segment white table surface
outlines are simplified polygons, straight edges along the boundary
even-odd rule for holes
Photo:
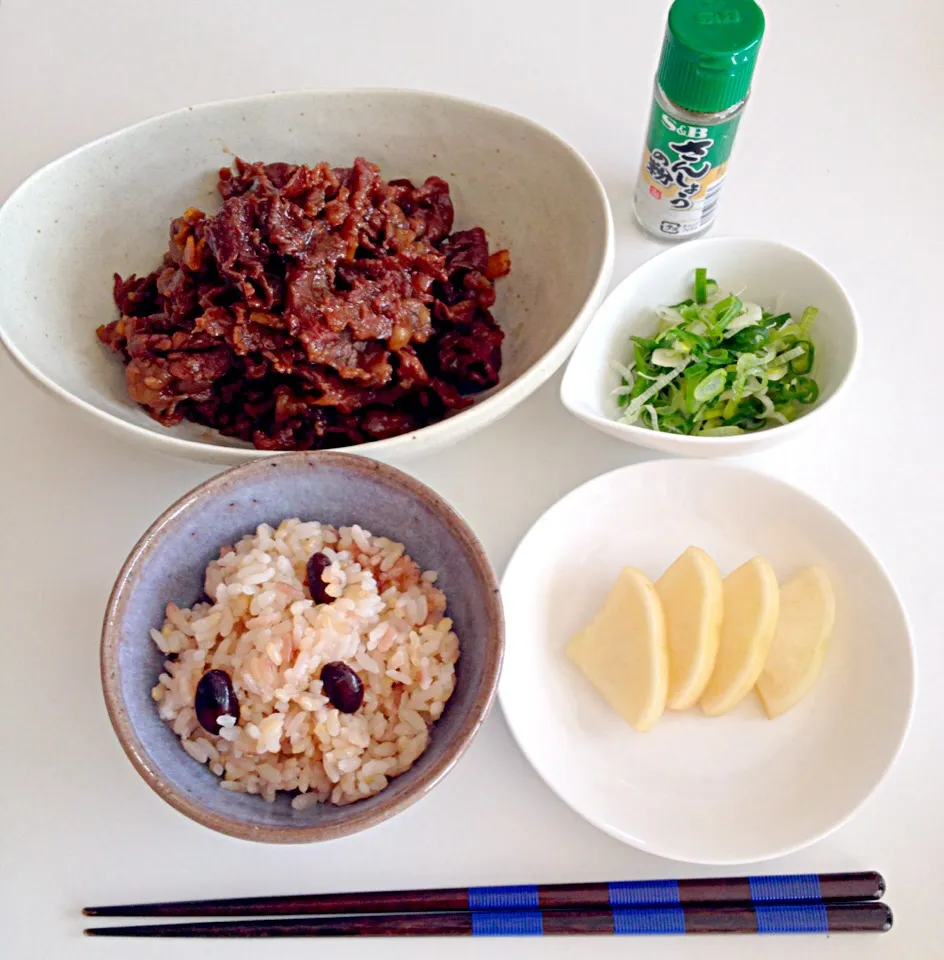
[[[898,923],[885,937],[491,941],[360,941],[329,946],[351,960],[382,952],[386,957],[592,957],[944,957],[938,922],[944,854],[944,779],[940,695],[944,673],[939,584],[944,529],[941,408],[944,148],[943,6],[935,0],[767,0],[768,33],[715,233],[757,233],[804,247],[838,273],[859,304],[866,340],[862,373],[840,415],[750,463],[812,491],[847,519],[877,551],[901,591],[913,624],[920,674],[918,711],[905,750],[885,783],[849,825],[808,851],[769,865],[776,872],[878,868],[886,874]],[[0,956],[6,958],[165,957],[168,943],[83,940],[78,910],[82,903],[350,889],[704,875],[705,871],[644,856],[584,823],[544,787],[515,746],[498,708],[458,767],[432,795],[386,825],[328,845],[286,848],[247,844],[213,834],[172,811],[134,774],[109,726],[98,685],[98,635],[102,610],[115,573],[138,535],[169,502],[214,471],[208,466],[163,457],[113,437],[37,389],[0,356],[0,510],[6,534],[0,560],[4,612],[0,666]],[[364,0],[349,4],[247,0],[2,0],[0,7],[0,198],[39,165],[96,136],[188,103],[304,86],[381,85],[429,88],[488,101],[533,117],[568,138],[601,174],[612,201],[617,231],[616,280],[660,249],[633,225],[631,199],[666,5],[656,0],[476,0]],[[465,512],[500,571],[520,536],[545,507],[582,480],[647,455],[582,427],[558,406],[556,378],[507,419],[440,457],[408,466]],[[175,958],[317,957],[318,943],[177,942]]]

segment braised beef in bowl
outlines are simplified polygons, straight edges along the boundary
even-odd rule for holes
[[[269,455],[267,447],[351,445],[345,449],[394,462],[443,449],[506,414],[554,373],[572,349],[607,288],[613,260],[612,218],[602,185],[580,155],[548,130],[502,110],[441,95],[397,90],[299,91],[201,106],[152,119],[84,147],[33,174],[0,209],[0,339],[35,381],[113,430],[170,454],[229,464]],[[198,235],[229,201],[219,193],[219,172],[239,156],[250,166],[224,186],[238,206],[270,181],[268,203],[293,220],[301,210],[304,247],[257,211],[230,248],[223,236],[201,250]],[[327,222],[343,189],[348,207],[368,180],[356,248],[320,260],[335,276],[303,273],[309,245],[355,240]],[[156,267],[197,297],[171,323],[155,281],[125,285],[132,275],[146,279]],[[105,337],[142,367],[129,396],[127,369],[113,351],[96,341],[95,330],[119,320],[123,312],[128,333],[159,340],[132,343],[116,325]],[[366,311],[390,322],[379,338],[354,336],[362,303],[386,298],[389,283],[400,302]],[[426,294],[410,296],[415,280],[422,288],[430,246],[441,258]],[[330,359],[342,366],[337,341],[352,354],[348,378],[324,359],[324,337]],[[447,183],[454,216],[444,235],[444,192],[438,181]],[[289,287],[300,293],[296,320],[287,320]],[[373,393],[349,403],[354,383]],[[114,274],[125,279],[117,291],[122,311],[115,304]],[[317,331],[304,303],[316,302]],[[206,339],[191,340],[200,317]],[[260,173],[257,161],[285,164]],[[168,246],[168,223],[182,221]],[[373,275],[390,258],[396,269]],[[423,306],[431,313],[426,341]],[[361,156],[380,169],[354,163]],[[225,277],[227,290],[211,292]]]
[[[476,395],[499,384],[504,334],[490,313],[496,297],[494,280],[510,272],[508,250],[490,251],[482,227],[453,232],[454,210],[447,182],[433,175],[417,186],[407,179],[384,182],[379,167],[359,156],[349,168],[241,161],[220,170],[218,188],[223,204],[214,215],[192,207],[171,222],[169,247],[159,268],[146,276],[115,277],[114,297],[120,317],[98,328],[97,337],[125,360],[128,394],[164,427],[190,420],[270,451],[348,446],[411,432],[472,404]]]

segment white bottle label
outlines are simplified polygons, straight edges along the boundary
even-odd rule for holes
[[[643,226],[652,233],[670,240],[703,231],[714,220],[741,111],[715,125],[695,125],[664,111],[654,102],[650,120],[647,141],[634,199],[636,214]]]

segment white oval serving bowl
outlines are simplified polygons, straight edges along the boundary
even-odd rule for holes
[[[912,717],[915,684],[913,649],[905,613],[892,583],[873,553],[843,521],[812,497],[772,477],[719,461],[660,459],[622,468],[597,477],[565,495],[536,522],[515,551],[501,581],[508,642],[499,690],[503,712],[520,747],[549,787],[580,815],[609,834],[648,853],[703,864],[739,864],[772,858],[806,847],[846,822],[879,784],[897,755]],[[808,565],[823,564],[834,586],[837,600],[836,624],[821,676],[803,702],[775,720],[767,720],[754,692],[729,714],[713,719],[697,710],[667,711],[650,732],[636,733],[608,706],[563,651],[566,643],[597,611],[623,565],[635,566],[654,581],[687,546],[695,544],[713,555],[724,575],[757,553],[767,557],[781,581]]]
[[[813,424],[850,382],[857,363],[860,339],[855,309],[846,291],[832,274],[809,255],[779,242],[743,237],[717,237],[686,242],[655,257],[635,270],[609,294],[587,329],[568,364],[561,386],[561,401],[569,411],[598,430],[624,441],[677,455],[692,457],[720,457],[753,453],[788,439]],[[741,293],[742,297],[779,312],[789,311],[797,318],[808,304],[820,310],[810,334],[816,348],[813,372],[821,390],[817,402],[792,423],[732,437],[701,437],[673,434],[618,422],[619,409],[613,392],[621,381],[613,363],[625,363],[631,356],[630,335],[651,336],[657,327],[656,308],[691,297],[694,269],[703,266],[723,289]]]
[[[112,273],[145,275],[157,267],[166,248],[169,221],[191,206],[217,210],[216,174],[237,155],[249,160],[350,164],[359,154],[379,164],[384,178],[408,177],[418,182],[435,173],[449,182],[456,211],[456,229],[483,226],[493,249],[509,248],[513,272],[498,283],[494,315],[506,333],[501,382],[471,407],[446,420],[397,437],[344,448],[380,459],[401,460],[446,446],[500,418],[543,383],[564,362],[606,292],[613,263],[613,221],[603,187],[585,160],[557,136],[532,121],[492,107],[442,95],[409,91],[356,89],[283,93],[193,107],[140,123],[83,147],[47,165],[24,182],[0,209],[0,337],[15,359],[37,382],[109,427],[169,453],[209,462],[234,463],[272,455],[193,423],[164,428],[127,397],[122,362],[96,341],[95,327],[118,316],[112,296]]]

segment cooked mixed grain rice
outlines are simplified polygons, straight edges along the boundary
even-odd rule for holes
[[[233,547],[226,546],[206,570],[205,593],[216,600],[184,608],[168,603],[163,629],[150,631],[155,643],[169,658],[152,693],[162,719],[170,724],[188,754],[221,778],[221,788],[275,799],[278,790],[298,791],[291,804],[298,810],[320,801],[344,804],[375,794],[411,767],[427,746],[430,728],[453,692],[459,648],[434,571],[422,572],[400,544],[353,526],[338,529],[318,522],[287,519],[276,529],[264,524]],[[197,721],[193,702],[198,681],[211,668],[228,672],[240,704],[240,719],[224,717],[219,735],[208,733]],[[342,660],[355,670],[364,686],[363,706],[354,714],[341,714],[324,695],[319,677],[323,664]],[[316,605],[304,583],[307,559],[320,550],[332,561],[322,576],[333,603]]]

